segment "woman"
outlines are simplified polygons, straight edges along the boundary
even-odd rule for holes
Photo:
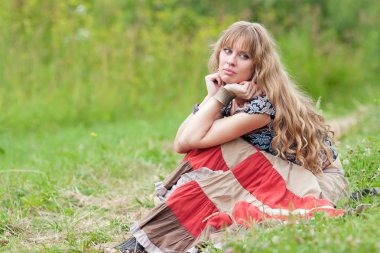
[[[285,219],[290,215],[309,217],[316,211],[326,211],[332,216],[339,214],[334,209],[334,204],[347,194],[347,184],[337,152],[333,146],[333,136],[322,116],[317,113],[310,98],[301,92],[289,78],[278,56],[274,42],[264,27],[260,24],[241,21],[233,24],[225,30],[214,46],[214,50],[209,61],[210,75],[206,76],[207,95],[200,105],[195,105],[192,114],[180,125],[174,144],[176,152],[187,154],[176,170],[161,184],[157,186],[157,195],[162,202],[132,229],[133,237],[118,247],[123,252],[196,252],[200,243],[211,238],[226,227],[236,224],[250,226],[252,222],[261,222],[266,219]]]

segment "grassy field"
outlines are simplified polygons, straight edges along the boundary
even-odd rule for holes
[[[351,114],[360,106],[365,105],[367,109],[359,115],[357,125],[341,137],[339,149],[352,189],[380,186],[380,115],[379,62],[380,22],[379,15],[380,3],[369,0],[315,1],[222,0],[216,7],[213,1],[200,1],[196,5],[190,0],[135,0],[93,1],[81,0],[57,1],[35,0],[31,1],[9,0],[0,3],[0,252],[101,252],[104,247],[122,241],[132,223],[140,219],[145,212],[153,207],[152,195],[154,182],[159,181],[175,168],[182,156],[173,152],[172,143],[177,128],[195,103],[200,101],[205,91],[204,84],[209,47],[216,39],[219,33],[234,21],[246,20],[264,23],[278,43],[282,58],[290,73],[315,100],[320,100],[320,110],[331,120]],[[379,196],[361,200],[371,206],[359,215],[352,214],[331,220],[317,214],[314,220],[283,226],[257,227],[228,239],[224,252],[380,252],[378,221],[380,217]],[[355,209],[361,202],[342,203],[342,208]]]
[[[132,223],[140,218],[153,204],[152,199],[153,183],[161,179],[175,167],[181,156],[172,152],[172,140],[181,117],[169,117],[154,121],[132,119],[114,123],[102,123],[86,126],[63,127],[58,130],[46,130],[17,134],[0,133],[0,167],[0,252],[101,252],[104,247],[122,240]],[[348,215],[342,218],[332,219],[317,215],[314,220],[302,223],[267,227],[255,227],[250,231],[229,239],[230,243],[226,245],[237,252],[380,252],[378,221],[380,217],[379,197],[363,199],[363,203],[370,203],[372,206],[360,215]],[[353,189],[380,185],[379,175],[380,171],[380,142],[378,126],[380,122],[379,112],[372,107],[351,132],[342,137],[340,148],[347,175]],[[355,208],[360,202],[347,202],[342,208]]]
[[[174,130],[173,123],[167,124],[163,122],[155,124],[144,121],[126,121],[115,124],[105,124],[83,127],[63,128],[58,131],[29,133],[22,135],[1,135],[1,180],[0,231],[2,243],[0,247],[0,251],[21,252],[88,252],[100,247],[101,244],[113,240],[118,240],[127,231],[131,222],[139,218],[139,212],[152,206],[149,194],[153,189],[153,182],[158,180],[174,167],[178,158],[171,150],[171,135]],[[9,244],[3,241],[9,239]]]

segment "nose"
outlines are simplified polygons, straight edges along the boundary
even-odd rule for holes
[[[227,59],[227,64],[231,66],[235,66],[236,64],[236,55],[234,54],[230,54]]]

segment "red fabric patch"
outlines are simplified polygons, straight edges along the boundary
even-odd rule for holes
[[[199,185],[196,181],[192,181],[185,184],[176,189],[170,197],[166,202],[182,225],[195,237],[199,235],[205,227],[206,223],[205,219],[212,214],[219,211],[216,207],[208,198],[202,190]]]
[[[326,213],[331,217],[335,217],[339,216],[344,215],[344,210],[342,209],[334,209],[319,207],[312,210],[308,213],[308,218],[312,218],[314,214],[314,213],[318,212],[322,212]]]
[[[244,225],[244,226],[249,228],[253,223],[257,222],[261,222],[264,218],[268,218],[269,216],[265,214],[263,214],[259,208],[247,202],[243,201],[237,203],[233,209],[232,214],[233,217],[237,224]]]
[[[259,208],[252,204],[245,201],[242,201],[237,203],[233,209],[232,215],[235,222],[248,228],[250,228],[252,224],[263,221],[264,219],[287,220],[294,218],[296,219],[303,218],[309,218],[309,219],[313,217],[314,213],[318,212],[322,212],[327,213],[330,217],[334,217],[339,216],[344,214],[344,210],[339,210],[328,208],[323,208],[319,207],[309,211],[306,215],[297,214],[291,215],[275,215],[271,216],[267,214],[262,212]]]
[[[183,162],[184,161],[188,160],[195,171],[196,170],[200,168],[205,167],[206,167],[213,171],[220,170],[225,171],[229,170],[229,169],[224,159],[222,153],[220,145],[215,147],[213,147],[205,149],[198,149],[192,150],[183,158]]]
[[[217,214],[211,217],[207,220],[207,226],[211,225],[212,226],[219,230],[220,229],[230,226],[232,224],[232,220],[228,214],[226,213],[217,213]]]
[[[322,206],[333,206],[328,200],[322,199],[318,199],[312,196],[300,197],[288,190],[285,182],[281,176],[273,167],[269,161],[261,152],[257,152],[231,170],[237,179],[244,188],[256,197],[259,201],[272,208],[280,208],[289,210],[300,209],[310,209]]]

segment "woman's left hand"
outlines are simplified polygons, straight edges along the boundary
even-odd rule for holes
[[[258,89],[257,84],[256,84],[251,81],[245,81],[238,84],[228,84],[223,87],[232,93],[238,98],[245,100],[250,100],[255,97],[262,94],[262,90]]]
[[[210,97],[214,95],[224,83],[223,82],[220,77],[219,73],[214,73],[206,76],[205,79],[208,95]]]

